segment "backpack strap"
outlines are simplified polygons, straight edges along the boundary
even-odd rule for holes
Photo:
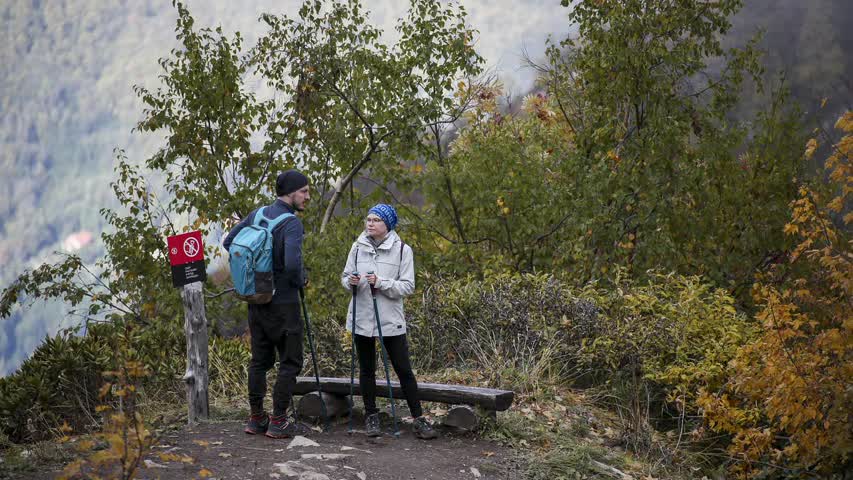
[[[401,240],[400,255],[400,260],[398,266],[398,276],[397,278],[399,279],[401,271],[402,265],[403,254],[404,248],[406,244]]]
[[[267,207],[262,207],[257,211],[252,225],[264,228],[261,224],[263,222],[267,223],[266,229],[271,232],[283,221],[289,217],[295,216],[291,212],[286,212],[273,219],[269,219],[264,216],[264,212]]]
[[[271,232],[277,228],[279,224],[280,224],[285,220],[290,217],[296,216],[292,213],[286,212],[273,219],[269,220],[269,225],[268,227]]]
[[[253,226],[257,226],[259,227],[261,226],[261,222],[266,220],[268,221],[263,214],[266,208],[267,207],[260,207],[256,212],[253,221]]]

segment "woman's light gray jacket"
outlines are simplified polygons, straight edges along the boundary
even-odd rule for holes
[[[389,337],[405,334],[407,330],[403,306],[403,297],[412,294],[415,288],[415,276],[413,254],[411,247],[403,243],[395,231],[391,230],[381,244],[376,248],[372,245],[365,232],[361,233],[350,249],[345,267],[340,281],[347,291],[352,292],[348,279],[351,272],[357,271],[361,277],[357,292],[356,319],[355,318],[356,335],[379,337],[379,332],[376,323],[369,284],[366,279],[367,272],[373,271],[377,276],[377,303],[383,336]],[[347,312],[346,325],[347,331],[352,331],[352,299]]]

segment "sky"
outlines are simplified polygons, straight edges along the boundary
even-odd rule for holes
[[[476,48],[487,61],[487,69],[494,70],[507,87],[514,92],[523,92],[532,87],[534,80],[533,72],[524,66],[522,52],[527,50],[534,58],[543,54],[546,39],[550,34],[560,41],[569,30],[568,8],[560,6],[560,0],[463,0],[459,2],[442,2],[461,5],[467,12],[470,25],[481,32]],[[237,17],[233,15],[229,6],[218,2],[211,8],[209,0],[184,0],[191,12],[212,8],[213,17],[227,31],[237,30],[247,34],[250,45],[254,39],[253,33],[263,31],[263,26],[256,19],[263,13],[282,13],[295,17],[302,1],[290,0],[283,1],[253,0],[245,2],[246,6]],[[386,32],[385,39],[390,42],[395,39],[394,26],[399,18],[406,13],[408,2],[399,0],[368,0],[362,2],[369,9],[371,21]]]

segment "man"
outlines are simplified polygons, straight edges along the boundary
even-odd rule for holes
[[[251,339],[251,358],[248,370],[248,392],[251,414],[244,431],[249,434],[263,434],[272,438],[286,438],[305,433],[305,427],[293,421],[289,421],[286,414],[296,380],[303,367],[303,326],[300,312],[299,289],[305,283],[302,254],[303,226],[299,218],[294,215],[283,220],[273,231],[273,274],[275,289],[271,302],[267,304],[248,304],[248,320]],[[308,180],[305,175],[295,170],[290,170],[278,175],[276,182],[276,200],[263,211],[264,218],[273,219],[283,214],[301,212],[310,198]],[[279,357],[279,369],[276,383],[273,390],[273,417],[267,415],[263,405],[266,392],[266,372],[274,366],[277,350]],[[223,243],[226,250],[230,248],[232,242],[242,228],[251,225],[258,210],[256,209],[231,230]]]

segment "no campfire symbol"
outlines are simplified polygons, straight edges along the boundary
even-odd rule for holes
[[[173,285],[179,287],[190,283],[204,281],[206,277],[203,243],[200,231],[195,231],[173,236],[167,237],[167,242],[172,273]]]

